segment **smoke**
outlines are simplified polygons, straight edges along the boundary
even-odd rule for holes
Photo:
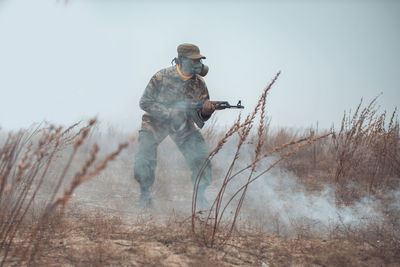
[[[275,167],[249,185],[246,194],[245,200],[240,213],[239,220],[243,226],[247,225],[256,228],[261,231],[277,233],[281,235],[292,235],[306,232],[310,233],[323,233],[336,226],[349,227],[357,226],[366,222],[379,221],[382,216],[380,210],[381,202],[372,197],[364,198],[350,206],[341,205],[335,201],[335,187],[327,184],[323,189],[316,192],[310,192],[300,183],[295,175],[282,167]],[[214,159],[213,166],[218,169],[215,173],[223,176],[231,164],[236,147],[236,140],[230,140],[222,150]],[[233,172],[240,170],[252,162],[254,152],[254,146],[251,142],[244,145],[238,159],[235,163]],[[247,171],[234,178],[226,189],[224,206],[227,201],[247,180],[250,173]],[[269,167],[277,158],[271,157],[261,162],[256,169],[254,177]],[[214,199],[222,181],[222,177],[214,177],[216,181],[208,197]],[[227,207],[226,218],[233,216],[239,196]]]
[[[238,221],[241,226],[248,226],[264,232],[273,233],[286,236],[318,234],[324,233],[336,227],[356,226],[371,221],[380,221],[382,217],[381,208],[381,202],[372,197],[364,198],[350,206],[341,205],[335,201],[335,187],[331,185],[325,187],[321,190],[310,192],[300,183],[295,175],[281,167],[276,167],[271,170],[249,185]],[[153,200],[151,209],[143,209],[136,206],[140,193],[139,186],[133,177],[134,156],[137,150],[137,143],[122,154],[112,165],[92,181],[77,189],[75,199],[88,208],[101,209],[112,214],[136,220],[145,216],[159,218],[161,223],[172,215],[178,215],[186,218],[191,215],[193,185],[191,179],[191,171],[180,151],[170,138],[166,138],[158,147],[158,157],[155,182],[151,188]],[[227,142],[221,151],[217,154],[212,163],[213,171],[213,183],[207,188],[206,196],[211,205],[219,191],[223,178],[233,159],[236,148],[236,142],[234,138]],[[234,166],[233,173],[248,165],[253,159],[254,143],[245,143],[241,151],[240,156]],[[249,172],[244,172],[232,180],[226,190],[223,205],[227,203],[229,199],[247,180]],[[237,196],[234,201],[229,205],[224,215],[224,219],[228,221],[232,219],[238,198]],[[260,163],[255,171],[256,175],[270,166],[276,159],[269,158]],[[399,209],[400,190],[392,196],[389,209]],[[112,131],[100,138],[105,144],[106,150],[114,146],[114,141],[110,141]]]
[[[379,218],[381,215],[377,208],[379,203],[374,199],[370,198],[365,198],[351,206],[342,206],[335,203],[334,186],[327,186],[321,191],[317,193],[308,193],[304,187],[299,183],[294,175],[283,169],[278,169],[255,181],[250,187],[247,193],[246,202],[243,208],[243,215],[251,220],[251,216],[255,214],[265,220],[259,222],[259,227],[268,230],[276,231],[276,224],[280,224],[280,228],[286,230],[287,234],[291,233],[301,224],[303,226],[312,227],[312,231],[318,232],[322,232],[335,225],[351,225],[355,226],[366,221]],[[269,228],[268,225],[274,226]]]

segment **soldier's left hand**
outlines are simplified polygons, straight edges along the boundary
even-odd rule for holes
[[[208,100],[204,102],[201,113],[207,116],[211,115],[215,110],[215,105],[210,101]]]

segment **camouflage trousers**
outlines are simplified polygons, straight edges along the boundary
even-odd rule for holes
[[[141,190],[148,190],[150,186],[154,183],[155,177],[155,171],[157,163],[157,150],[159,143],[154,137],[152,132],[144,130],[140,130],[139,133],[139,148],[137,154],[135,155],[134,174],[135,179],[139,182]],[[193,183],[194,183],[200,169],[209,153],[207,146],[202,136],[199,131],[195,131],[182,140],[176,140],[172,137],[175,143],[183,155],[192,172],[191,178]],[[211,163],[209,163],[202,175],[200,182],[199,190],[205,190],[206,187],[211,184],[212,179],[211,168]]]

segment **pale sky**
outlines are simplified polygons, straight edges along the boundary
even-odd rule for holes
[[[227,100],[234,105],[240,98],[245,108],[243,115],[251,112],[264,88],[279,70],[283,72],[267,99],[267,111],[273,126],[296,127],[308,127],[318,122],[320,128],[329,128],[333,123],[338,126],[345,110],[354,109],[362,97],[368,102],[381,93],[379,104],[390,113],[400,104],[400,1],[198,1],[167,1],[69,0],[67,6],[64,1],[48,0],[0,0],[0,126],[4,129],[17,129],[45,120],[58,124],[69,125],[79,120],[98,116],[101,121],[127,131],[137,131],[143,114],[138,105],[139,99],[152,75],[160,69],[170,66],[178,45],[186,42],[198,45],[210,70],[205,79],[212,100]],[[234,121],[240,111],[224,110],[217,113],[217,123],[223,126]]]

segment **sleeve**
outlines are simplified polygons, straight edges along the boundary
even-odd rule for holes
[[[208,90],[206,85],[203,79],[201,77],[200,80],[202,85],[201,88],[202,88],[200,97],[200,101],[204,103],[205,101],[210,99]],[[198,114],[200,118],[201,118],[203,122],[207,121],[211,116],[212,115],[205,115],[200,112],[202,111],[199,111]]]
[[[139,104],[141,109],[145,111],[155,118],[164,119],[168,118],[169,114],[169,109],[161,103],[157,101],[157,96],[159,95],[162,84],[163,77],[161,72],[157,72],[151,79],[146,88],[140,100]]]

